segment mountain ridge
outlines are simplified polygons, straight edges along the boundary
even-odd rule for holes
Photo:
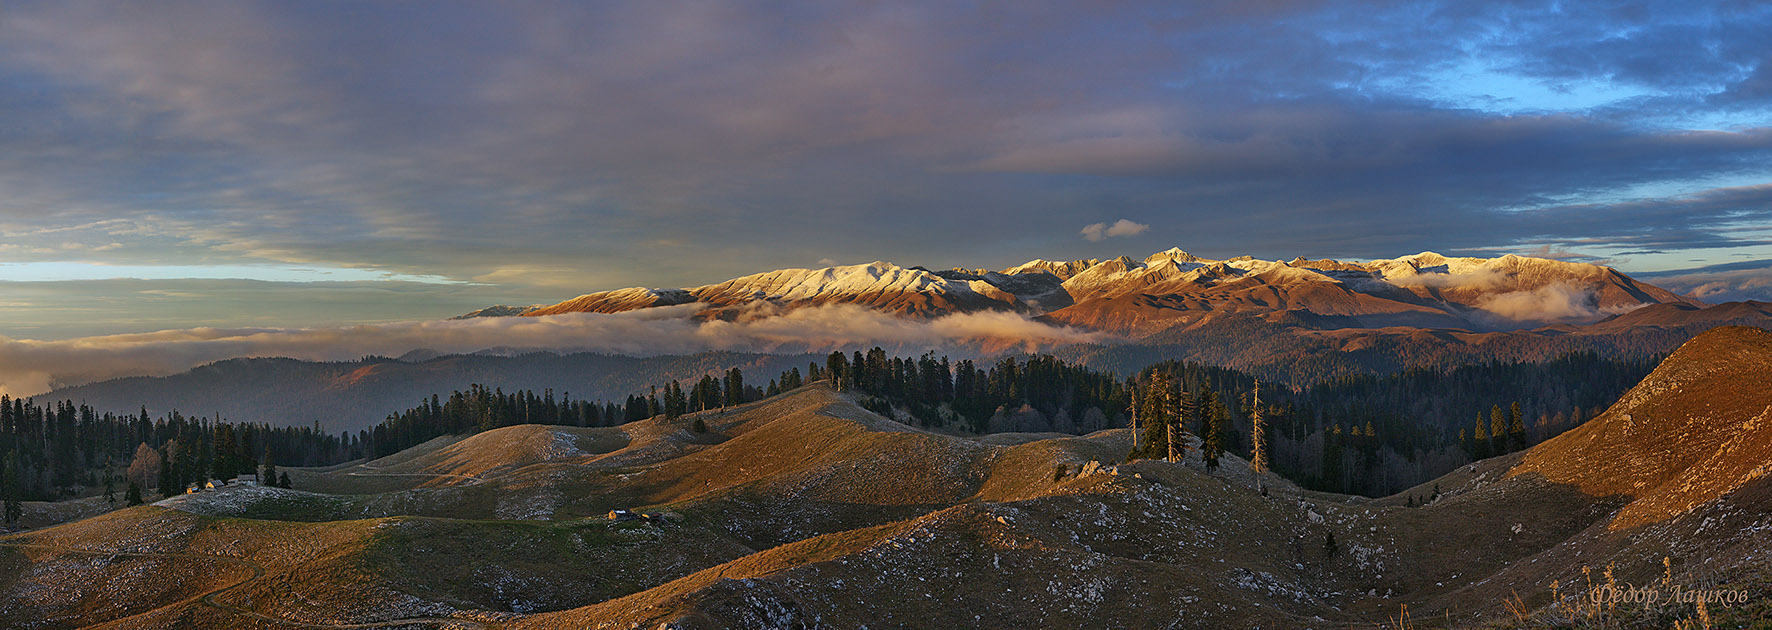
[[[1172,248],[1138,260],[1128,257],[1058,261],[1038,259],[1000,270],[958,268],[943,271],[879,261],[858,265],[773,270],[697,287],[667,289],[636,287],[589,293],[547,306],[476,311],[472,316],[542,316],[573,312],[610,313],[698,303],[700,318],[736,319],[744,308],[760,302],[790,308],[847,303],[916,319],[983,311],[1019,312],[1051,323],[1138,337],[1194,322],[1214,312],[1278,321],[1289,318],[1313,321],[1330,328],[1376,329],[1399,326],[1489,332],[1596,322],[1643,307],[1673,304],[1704,308],[1704,302],[1668,291],[1601,265],[1513,255],[1492,258],[1450,257],[1431,252],[1365,262],[1296,258],[1290,261],[1260,260],[1246,255],[1215,261]]]

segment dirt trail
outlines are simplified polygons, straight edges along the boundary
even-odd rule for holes
[[[485,625],[471,620],[443,617],[418,617],[354,624],[323,624],[272,617],[246,608],[218,601],[216,597],[265,576],[266,572],[263,566],[250,560],[227,556],[186,552],[139,552],[93,549],[42,544],[0,541],[0,546],[41,549],[60,552],[106,556],[120,556],[216,560],[246,566],[254,572],[251,577],[208,591],[193,598],[174,603],[167,606],[186,604],[194,599],[204,605],[236,615],[274,624],[307,628],[340,629],[397,627],[418,624],[437,624],[444,628],[471,630],[484,630]],[[105,622],[112,624],[166,608],[160,607]]]
[[[395,477],[408,476],[431,477],[455,477],[469,480],[465,485],[472,485],[486,481],[486,478],[477,476],[448,473],[433,473],[419,472],[409,473],[387,472],[363,472],[353,471],[343,473],[348,476],[377,477]],[[370,471],[381,470],[366,465],[362,465],[358,468]]]

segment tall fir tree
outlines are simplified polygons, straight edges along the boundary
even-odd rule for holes
[[[1219,459],[1224,451],[1224,428],[1228,413],[1214,391],[1207,389],[1202,394],[1200,409],[1200,431],[1202,460],[1209,472],[1215,472],[1219,466]]]
[[[259,484],[276,487],[277,483],[277,471],[271,457],[271,451],[268,444],[263,453],[258,474]]]
[[[240,467],[239,460],[238,445],[233,425],[226,423],[219,423],[215,425],[213,446],[214,452],[211,462],[211,476],[224,484],[230,481],[238,474]]]
[[[8,450],[3,463],[0,467],[0,519],[10,526],[16,524],[23,516],[22,504],[23,496],[22,469],[17,450]]]
[[[114,460],[110,455],[106,455],[104,467],[102,472],[103,478],[103,482],[104,496],[108,504],[114,504],[116,500],[115,491],[115,484],[116,474]]]

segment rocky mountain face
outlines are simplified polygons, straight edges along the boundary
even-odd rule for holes
[[[997,310],[1024,313],[1052,323],[1137,336],[1188,326],[1212,316],[1232,315],[1321,329],[1441,328],[1475,332],[1524,329],[1557,324],[1586,324],[1657,304],[1696,309],[1705,305],[1599,265],[1509,255],[1496,258],[1452,258],[1429,252],[1393,259],[1362,262],[1315,260],[1268,261],[1245,257],[1211,261],[1172,248],[1139,260],[1123,257],[1108,260],[1034,261],[999,271],[958,269],[938,271],[883,262],[818,269],[784,269],[746,276],[711,285],[681,289],[629,288],[583,295],[561,303],[509,313],[534,316],[576,312],[611,313],[663,306],[701,304],[700,318],[734,318],[761,304],[788,308],[851,303],[909,317],[931,318],[956,313]]]

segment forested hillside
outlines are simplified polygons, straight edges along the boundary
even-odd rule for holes
[[[1169,444],[1197,434],[1210,452],[1251,457],[1257,378],[1241,371],[1177,361],[1158,362],[1126,378],[1045,355],[1003,358],[987,366],[930,355],[897,358],[877,347],[785,369],[765,382],[747,382],[741,368],[703,373],[687,386],[675,378],[620,400],[591,400],[549,390],[511,390],[475,384],[447,395],[436,393],[364,430],[329,434],[318,426],[276,427],[264,422],[229,422],[224,415],[192,417],[175,410],[154,416],[145,407],[133,414],[100,413],[88,404],[0,398],[0,490],[8,501],[48,500],[103,491],[120,501],[132,481],[138,492],[175,492],[206,479],[250,473],[265,465],[317,466],[391,454],[434,438],[520,424],[611,426],[660,415],[667,417],[754,401],[827,377],[871,410],[937,430],[968,434],[1014,431],[1081,433],[1128,426],[1135,394],[1141,402],[1142,457],[1166,457]],[[1387,376],[1345,376],[1298,389],[1265,383],[1259,403],[1266,425],[1267,458],[1274,469],[1308,488],[1381,496],[1403,490],[1473,460],[1515,451],[1552,437],[1596,415],[1653,368],[1655,359],[1619,360],[1584,351],[1540,363],[1491,363],[1441,370],[1418,368]],[[1174,401],[1172,407],[1151,407],[1156,400]]]

